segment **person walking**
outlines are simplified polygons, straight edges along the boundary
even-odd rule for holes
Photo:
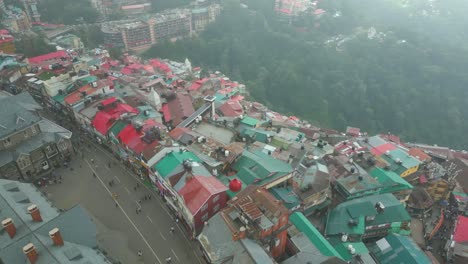
[[[138,250],[138,257],[141,258],[142,256],[142,251],[140,250]]]
[[[175,228],[173,227],[170,228],[170,232],[172,235],[175,231]]]
[[[169,255],[165,260],[167,264],[168,264],[172,263],[172,259]]]

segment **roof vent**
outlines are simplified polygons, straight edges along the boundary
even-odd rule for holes
[[[351,226],[357,226],[358,224],[358,223],[355,219],[351,219],[348,221],[348,225]]]
[[[385,207],[382,202],[377,202],[375,205],[375,209],[376,209],[378,213],[382,213],[385,209]]]
[[[64,255],[68,258],[69,261],[74,261],[82,258],[83,257],[81,251],[76,247],[72,247],[64,251]]]
[[[30,201],[28,197],[22,192],[19,192],[12,195],[12,196],[15,202],[18,203],[30,203]]]

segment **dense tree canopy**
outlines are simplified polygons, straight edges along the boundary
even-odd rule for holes
[[[94,23],[97,19],[99,14],[98,14],[97,10],[92,7],[90,0],[40,0],[38,4],[38,9],[44,21],[51,23],[71,24],[86,23]]]
[[[295,20],[279,18],[273,14],[272,0],[243,0],[249,7],[244,9],[237,0],[226,1],[222,15],[198,38],[180,42],[159,44],[147,52],[146,56],[156,56],[182,60],[189,57],[194,65],[199,65],[224,72],[234,79],[245,83],[255,98],[278,111],[295,114],[324,126],[343,129],[348,125],[360,127],[370,132],[392,132],[402,135],[405,140],[468,148],[468,123],[466,119],[468,115],[468,51],[468,31],[464,28],[468,3],[462,0],[452,0],[449,6],[446,1],[436,2],[434,10],[427,6],[428,1],[412,1],[413,5],[405,6],[399,4],[406,1],[389,0],[321,1],[319,6],[328,12],[319,17],[308,15]]]

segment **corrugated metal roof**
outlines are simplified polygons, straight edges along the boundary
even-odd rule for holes
[[[184,160],[188,160],[190,159],[197,162],[201,162],[201,161],[196,155],[191,152],[187,151],[174,151],[172,152],[167,154],[166,157],[159,161],[154,167],[163,178],[170,174],[176,167],[183,163]]]
[[[324,237],[311,223],[303,214],[299,212],[295,212],[288,218],[296,227],[299,231],[303,232],[320,252],[326,256],[333,256],[341,258],[341,256],[334,248]]]
[[[379,240],[369,247],[380,263],[394,263],[417,264],[423,264],[432,263],[429,259],[425,254],[410,237],[396,234],[391,234]],[[389,247],[381,248],[383,247],[378,245],[387,244],[389,245]],[[388,243],[381,243],[386,241]]]

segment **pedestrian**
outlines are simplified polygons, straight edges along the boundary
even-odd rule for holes
[[[135,185],[134,187],[134,191],[136,191],[137,187]]]
[[[175,232],[175,228],[173,227],[170,228],[170,233],[174,233]]]
[[[167,264],[168,264],[172,263],[172,259],[169,255],[165,260]]]
[[[140,209],[136,208],[136,214],[139,214],[139,210]]]
[[[93,172],[93,177],[96,178],[97,177],[95,172]]]
[[[179,219],[180,218],[176,217],[176,223],[179,223]]]
[[[111,168],[111,162],[108,162],[108,167]]]
[[[148,199],[151,200],[151,194],[148,194]]]
[[[137,181],[136,187],[139,188],[140,186],[138,182]]]
[[[141,259],[142,255],[142,251],[140,250],[138,250],[138,255]]]
[[[138,200],[138,202],[140,205],[142,201],[140,200],[142,199]]]
[[[91,163],[94,164],[94,159],[90,159]]]
[[[114,185],[114,180],[111,180],[112,185]]]
[[[118,207],[118,203],[116,201],[115,203],[115,207]]]
[[[145,202],[148,198],[148,196],[146,194],[144,197]]]
[[[112,184],[110,180],[108,183],[108,184],[111,188],[112,186]]]
[[[143,212],[142,211],[142,208],[140,206],[138,209],[139,213]]]

